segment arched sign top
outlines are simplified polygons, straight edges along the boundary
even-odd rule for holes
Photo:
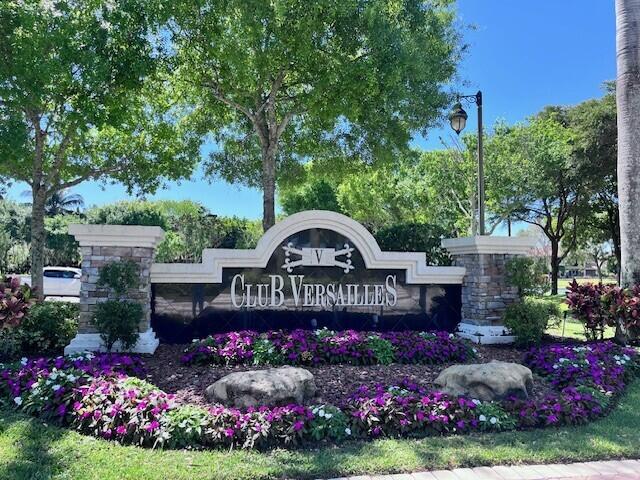
[[[353,247],[359,251],[367,269],[396,269],[406,271],[406,283],[411,284],[460,284],[465,273],[464,267],[438,267],[426,265],[426,254],[422,252],[404,252],[382,251],[372,234],[360,223],[344,215],[332,211],[312,210],[294,214],[277,223],[266,232],[258,242],[255,249],[204,249],[201,264],[153,264],[151,271],[151,282],[156,283],[222,283],[222,273],[224,268],[265,268],[275,250],[282,247],[287,239],[300,232],[313,229],[329,230],[349,239]]]

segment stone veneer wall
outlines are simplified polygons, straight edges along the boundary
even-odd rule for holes
[[[109,288],[98,286],[100,269],[111,262],[131,260],[139,266],[140,283],[138,287],[129,289],[124,296],[129,301],[139,302],[143,308],[144,315],[139,325],[138,342],[129,350],[138,353],[153,353],[157,347],[159,342],[150,326],[151,276],[150,272],[154,257],[155,248],[165,235],[161,227],[145,226],[103,225],[71,224],[68,231],[79,243],[83,259],[80,294],[80,313],[78,333],[65,348],[65,354],[87,351],[104,351],[105,345],[92,322],[98,304],[116,298]],[[122,350],[117,342],[114,350]]]
[[[502,325],[502,317],[507,306],[519,299],[517,288],[508,284],[506,280],[506,263],[517,255],[509,254],[463,254],[454,256],[454,264],[465,268],[466,272],[462,287],[462,318],[465,323],[492,326]]]
[[[507,283],[506,265],[511,258],[528,254],[535,244],[535,239],[524,237],[476,236],[442,240],[442,246],[450,252],[456,266],[465,267],[465,273],[462,283],[462,318],[458,328],[458,334],[462,337],[478,343],[488,344],[493,343],[511,343],[514,339],[503,325],[502,317],[508,305],[519,299],[517,289]]]
[[[139,327],[140,333],[148,330],[150,326],[150,308],[151,294],[150,269],[154,259],[155,249],[147,247],[95,246],[81,247],[82,261],[82,276],[80,294],[80,304],[79,333],[97,333],[92,323],[92,319],[95,313],[97,304],[104,301],[117,298],[108,287],[98,286],[99,272],[102,267],[112,262],[131,260],[139,266],[139,287],[129,289],[125,295],[127,299],[142,304],[144,315]]]

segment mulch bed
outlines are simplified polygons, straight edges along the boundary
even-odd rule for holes
[[[441,371],[451,364],[431,365],[415,365],[393,364],[388,366],[380,365],[364,366],[342,365],[328,365],[317,367],[304,367],[313,373],[318,391],[314,404],[325,403],[341,405],[347,397],[363,384],[374,388],[376,384],[394,385],[404,378],[427,388],[432,388],[432,383]],[[166,392],[175,394],[176,402],[180,404],[195,404],[205,406],[211,405],[204,396],[204,391],[208,386],[229,373],[268,368],[264,366],[234,366],[196,365],[186,366],[179,361],[186,345],[163,345],[159,346],[155,354],[144,359],[149,381]],[[478,353],[472,363],[483,363],[495,360],[518,363],[522,361],[523,351],[507,346],[476,346]],[[534,387],[533,398],[541,398],[551,391],[551,386],[541,377],[534,375]]]

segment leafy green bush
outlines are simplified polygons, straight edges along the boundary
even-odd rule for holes
[[[549,279],[544,270],[544,265],[533,258],[529,257],[515,257],[506,262],[507,282],[511,285],[517,287],[520,296],[533,295],[542,295],[548,291],[550,284]]]
[[[123,201],[99,207],[94,207],[87,212],[87,219],[89,223],[98,224],[131,225],[154,226],[159,226],[166,230],[167,226],[167,219],[161,210],[159,205],[153,202],[139,201]]]
[[[258,338],[253,345],[253,356],[254,364],[259,365],[281,365],[284,361],[284,357],[280,350],[274,346],[272,342],[265,338]]]
[[[312,408],[313,417],[309,424],[311,435],[315,441],[326,439],[341,440],[348,437],[352,434],[348,417],[342,410],[337,407],[329,405],[319,405]]]
[[[117,296],[122,296],[126,293],[128,289],[136,287],[139,283],[139,268],[137,264],[131,260],[126,260],[122,261],[116,261],[109,263],[101,268],[99,273],[98,286],[110,287]]]
[[[512,430],[516,428],[518,424],[517,419],[507,412],[500,404],[493,402],[476,402],[476,413],[478,420],[480,429],[484,431],[495,431]]]
[[[193,448],[202,444],[203,433],[209,422],[210,418],[208,412],[204,408],[193,405],[184,405],[167,411],[167,414],[163,418],[163,426],[169,435],[168,446],[172,448]]]
[[[426,260],[428,265],[451,265],[451,260],[447,252],[440,245],[441,239],[447,235],[446,231],[437,225],[413,223],[406,223],[394,225],[379,229],[374,235],[381,249],[389,251],[418,252],[425,252],[427,257]]]
[[[102,303],[97,304],[95,313],[93,318],[93,322],[97,329],[107,349],[111,351],[115,343],[119,341],[124,350],[132,348],[136,343],[138,339],[138,326],[143,317],[143,310],[141,304],[125,301],[110,300]]]
[[[391,342],[376,335],[372,335],[367,338],[366,345],[373,353],[379,364],[388,365],[392,363],[395,359],[394,348]]]
[[[78,325],[79,309],[78,305],[66,302],[47,302],[35,304],[29,311],[17,330],[21,341],[22,349],[28,353],[56,353],[62,350],[71,340],[77,332]]]
[[[16,360],[21,355],[21,346],[20,337],[17,329],[11,328],[0,329],[0,363],[5,362],[10,362]]]
[[[520,301],[512,304],[507,307],[504,316],[504,324],[512,333],[515,337],[516,345],[523,346],[540,343],[543,335],[548,326],[556,322],[560,322],[560,310],[558,305],[554,300],[532,297],[525,297]]]

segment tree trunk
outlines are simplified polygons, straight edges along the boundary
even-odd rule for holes
[[[44,252],[46,239],[45,220],[45,213],[46,193],[43,187],[39,187],[34,184],[32,199],[31,228],[31,284],[32,288],[36,289],[37,298],[41,300],[44,298],[43,279],[44,257]]]
[[[551,242],[551,295],[558,295],[558,286],[559,264],[559,246],[557,241],[553,240]]]
[[[263,197],[263,229],[265,232],[275,224],[275,192],[276,170],[276,149],[270,146],[262,149],[262,159],[263,173],[262,177]]]
[[[640,206],[637,201],[640,197],[640,21],[640,0],[615,0],[616,16],[617,79],[616,84],[618,141],[618,155],[617,166],[621,244],[621,286],[627,287],[631,285],[640,283]]]

